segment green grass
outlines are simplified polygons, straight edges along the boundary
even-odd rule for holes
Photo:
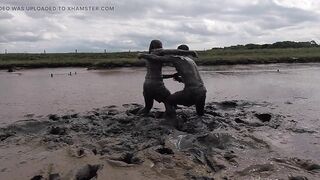
[[[275,63],[283,63],[306,62],[320,62],[320,48],[287,48],[285,49],[264,49],[242,50],[222,49],[218,49],[212,50],[199,52],[199,57],[200,57],[197,61],[198,63],[203,65],[226,64],[252,64]]]
[[[137,52],[120,52],[118,53],[63,53],[41,54],[0,54],[0,68],[4,69],[11,67],[37,68],[44,67],[83,67],[106,68],[121,67],[140,66],[144,66],[144,61],[137,59]],[[320,62],[320,48],[287,48],[285,49],[255,49],[251,50],[229,49],[216,49],[204,51],[198,51],[199,58],[195,60],[198,65],[204,65],[251,64],[276,63],[293,63],[297,62],[301,63],[306,62]]]

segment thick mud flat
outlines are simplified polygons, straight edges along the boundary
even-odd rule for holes
[[[165,125],[163,117],[164,112],[160,109],[153,109],[149,116],[143,117],[136,114],[143,105],[135,104],[125,104],[121,106],[107,106],[83,113],[53,114],[44,117],[34,118],[16,122],[0,129],[0,179],[47,179],[51,180],[64,179],[79,179],[83,180],[96,179],[106,180],[121,179],[188,179],[197,180],[208,179],[241,180],[256,179],[313,180],[320,179],[319,127],[314,126],[308,127],[301,126],[294,115],[278,111],[277,105],[267,102],[253,102],[245,100],[209,102],[205,106],[206,113],[203,117],[196,116],[194,107],[180,107],[177,111],[179,123],[177,128]],[[283,106],[291,107],[289,102]]]

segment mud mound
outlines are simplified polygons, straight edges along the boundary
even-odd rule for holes
[[[111,106],[100,108],[81,114],[50,115],[41,119],[32,119],[25,121],[21,121],[0,130],[0,137],[1,143],[8,144],[40,144],[54,152],[64,147],[75,149],[68,155],[78,159],[93,156],[103,160],[105,164],[120,168],[142,166],[166,177],[165,179],[253,179],[258,177],[288,179],[288,173],[302,175],[307,178],[316,177],[319,170],[319,165],[311,161],[306,160],[288,159],[278,158],[279,154],[265,138],[258,133],[271,130],[287,131],[295,127],[287,127],[283,116],[271,112],[270,104],[265,102],[261,103],[242,101],[207,102],[205,109],[205,115],[200,117],[196,115],[194,107],[182,107],[177,110],[178,127],[176,128],[164,124],[163,116],[164,112],[157,110],[152,111],[148,116],[140,116],[136,113],[144,106],[137,104],[126,104],[121,107]],[[79,168],[74,174],[75,179],[99,179],[98,173],[104,165],[92,165],[88,164]],[[61,172],[57,172],[52,179],[66,176]],[[45,176],[39,175],[32,178],[40,179]],[[315,174],[304,174],[309,171]]]

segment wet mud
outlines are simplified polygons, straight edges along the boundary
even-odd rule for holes
[[[193,107],[180,107],[177,111],[177,117],[180,125],[176,128],[164,124],[163,111],[155,109],[147,116],[140,116],[136,113],[144,106],[137,104],[125,104],[121,107],[115,106],[109,106],[78,114],[53,114],[40,118],[32,118],[17,122],[0,129],[1,161],[8,161],[0,166],[2,178],[10,177],[19,179],[18,174],[24,175],[25,179],[74,179],[78,180],[101,179],[223,179],[288,179],[292,180],[301,179],[320,179],[320,166],[316,159],[303,159],[276,146],[269,138],[263,135],[266,132],[275,132],[301,134],[313,134],[318,132],[297,127],[288,115],[276,113],[273,104],[266,102],[230,101],[207,103],[205,108],[206,114],[201,117],[197,116]]]

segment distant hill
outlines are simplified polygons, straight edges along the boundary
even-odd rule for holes
[[[307,48],[316,47],[320,47],[313,39],[312,41],[308,42],[302,42],[288,41],[284,41],[278,42],[271,44],[254,44],[238,45],[228,47],[220,48],[211,48],[214,49],[268,49],[285,48]]]

